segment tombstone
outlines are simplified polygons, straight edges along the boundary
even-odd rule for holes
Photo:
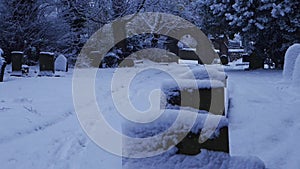
[[[204,149],[213,151],[217,151],[222,152],[229,153],[229,133],[227,125],[226,127],[221,128],[219,131],[219,136],[215,138],[211,139],[209,139],[203,143],[199,143],[198,139],[200,136],[201,130],[198,132],[197,133],[189,132],[187,136],[179,143],[176,146],[178,150],[177,152],[178,154],[191,155],[196,155],[200,153],[201,153],[201,149]]]
[[[12,52],[11,53],[11,57],[12,67],[12,71],[11,76],[22,76],[22,61],[24,56],[23,52],[19,51],[14,51]]]
[[[68,72],[68,63],[67,59],[64,55],[60,55],[56,58],[55,63],[55,70],[58,71]]]
[[[179,58],[183,60],[193,60],[198,61],[198,64],[202,64],[202,62],[196,53],[196,49],[192,48],[182,48],[184,49],[180,49],[179,52]]]
[[[178,82],[181,83],[182,89],[180,89],[178,85],[173,81],[167,81],[163,83],[162,88],[165,97],[163,97],[161,103],[166,105],[161,105],[168,109],[172,109],[178,107],[178,106],[183,107],[190,107],[199,110],[204,110],[209,112],[215,115],[225,115],[225,105],[226,107],[225,98],[225,85],[223,82],[215,80],[189,80],[185,79]],[[193,86],[194,83],[198,86]]]
[[[0,82],[3,82],[5,70],[6,65],[6,61],[4,60],[5,59],[0,56]]]
[[[242,61],[245,62],[250,62],[250,55],[248,54],[243,54],[242,57]]]
[[[300,45],[299,43],[295,43],[297,44],[294,44],[288,48],[285,54],[284,66],[283,73],[283,77],[284,79],[289,81],[292,80],[293,73],[295,65],[295,63],[299,54],[300,54]]]
[[[300,86],[300,52],[296,60],[295,65],[293,72],[293,83],[292,81],[293,86],[297,87],[299,90]]]
[[[39,65],[40,69],[39,76],[53,76],[55,72],[54,65],[54,54],[49,52],[40,52],[39,59]]]
[[[198,87],[190,85],[190,83],[186,80],[182,82],[178,81],[181,85],[182,89],[180,89],[175,82],[170,81],[166,81],[162,86],[163,94],[161,98],[161,104],[162,108],[171,109],[177,109],[181,107],[190,107],[200,111],[204,110],[212,114],[226,116],[225,107],[225,85],[221,82],[211,82],[208,80],[196,80]],[[178,149],[178,154],[195,155],[200,153],[202,149],[206,149],[214,151],[219,151],[229,153],[229,139],[228,128],[229,127],[225,126],[220,129],[220,134],[217,138],[209,139],[202,143],[199,143],[198,139],[200,135],[201,130],[195,133],[189,132],[187,136],[178,144],[176,146]]]
[[[249,69],[251,69],[251,70],[263,68],[263,60],[261,56],[257,55],[258,54],[254,52],[250,55],[249,62],[250,60],[249,65]]]
[[[228,65],[229,61],[229,57],[225,55],[222,55],[220,58],[220,60],[223,66],[224,65]]]

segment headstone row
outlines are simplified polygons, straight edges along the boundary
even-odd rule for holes
[[[68,70],[68,65],[67,58],[63,55],[59,55],[55,60],[55,57],[54,53],[46,52],[40,52],[39,57],[39,67],[40,71],[39,72],[39,76],[54,76],[55,72],[56,71],[60,71],[67,72]],[[25,74],[25,75],[29,73],[29,67],[23,64],[24,53],[20,51],[13,51],[11,54],[12,67],[12,71],[11,75],[14,76],[21,76]]]

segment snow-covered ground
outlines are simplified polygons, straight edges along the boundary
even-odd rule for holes
[[[229,116],[230,122],[230,137],[231,155],[255,155],[262,159],[270,169],[296,169],[300,167],[300,163],[299,159],[300,151],[299,133],[300,129],[300,118],[299,114],[300,106],[300,93],[286,83],[282,81],[282,71],[274,71],[261,70],[257,71],[251,71],[247,72],[235,71],[228,72],[231,100],[231,104]]]
[[[5,82],[0,84],[0,162],[3,169],[27,168],[36,169],[76,169],[86,168],[93,169],[122,168],[122,159],[105,151],[100,148],[88,138],[80,126],[74,108],[72,94],[72,70],[63,77],[35,77],[21,78],[5,76]],[[229,71],[229,87],[231,102],[231,106],[229,110],[230,140],[231,154],[235,156],[257,156],[264,161],[268,169],[297,169],[300,165],[299,156],[300,152],[299,137],[298,133],[300,128],[298,111],[300,103],[300,95],[285,83],[281,82],[282,76],[282,71],[264,71]],[[154,70],[147,73],[143,73],[133,80],[133,85],[130,86],[130,97],[134,106],[141,110],[147,109],[150,105],[148,100],[149,92],[160,87],[160,82],[170,75]],[[113,99],[109,96],[113,90],[110,85],[112,69],[99,70],[96,81],[96,90],[98,103],[107,120],[115,129],[120,130],[120,116],[113,104]],[[188,163],[197,162],[202,155],[194,158],[185,159]],[[211,157],[216,156],[228,157],[219,155],[203,151]]]

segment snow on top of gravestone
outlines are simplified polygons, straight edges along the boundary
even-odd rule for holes
[[[296,60],[294,69],[293,74],[293,85],[296,87],[300,87],[300,52]]]
[[[173,137],[176,142],[176,137],[181,134],[191,132],[196,134],[200,132],[201,130],[205,129],[205,131],[211,130],[209,138],[212,139],[218,137],[220,133],[220,129],[224,127],[228,126],[228,120],[225,116],[206,114],[200,114],[197,112],[186,110],[176,110],[166,109],[159,118],[149,123],[136,123],[126,120],[122,121],[122,132],[127,136],[134,138],[146,138],[161,134],[164,132],[168,132],[168,139]],[[145,145],[139,145],[151,148],[147,150],[149,150],[154,147],[148,146],[151,145],[156,144],[161,142],[161,140],[157,140],[157,142],[150,143],[148,142],[144,142]],[[133,151],[137,149],[133,147],[137,145],[131,145],[131,142],[126,142],[126,149],[131,146],[132,146],[129,150]],[[216,124],[207,125],[206,121],[211,119],[215,119]],[[147,118],[146,114],[141,118]],[[171,129],[168,131],[166,130]]]
[[[55,63],[55,70],[60,71],[66,71],[67,63],[67,59],[64,55],[61,54],[56,58]]]
[[[40,52],[40,54],[49,55],[53,55],[54,57],[54,53],[50,52]]]
[[[188,79],[193,79],[202,80],[207,79],[220,80],[222,81],[226,79],[226,73],[215,66],[216,67],[210,66],[212,67],[202,66],[194,66],[196,67],[191,67],[191,71],[190,72],[186,72],[179,75],[181,77],[179,78]]]
[[[165,80],[162,84],[162,90],[166,92],[170,90],[179,89],[185,90],[192,89],[204,89],[217,88],[224,87],[224,83],[220,81],[216,80],[195,80],[187,79],[183,79],[181,80]]]
[[[197,134],[204,130],[210,140],[216,138],[220,135],[220,129],[228,126],[228,119],[223,116],[207,114],[198,114],[198,112],[191,111],[187,110],[174,110],[166,109],[159,118],[149,123],[136,123],[127,120],[122,122],[122,133],[127,136],[131,138],[142,138],[138,140],[134,140],[125,138],[123,140],[123,153],[127,156],[133,157],[137,157],[144,154],[150,155],[162,149],[166,150],[171,147],[176,145],[182,140],[184,136],[190,132]],[[211,119],[214,119],[215,123],[211,125],[207,125],[208,119],[211,123]],[[141,118],[147,118],[146,114]],[[151,138],[152,139],[141,139],[144,138]]]
[[[291,46],[290,46],[286,52],[285,57],[285,61],[284,65],[283,76],[285,80],[292,80],[293,73],[295,64],[297,58],[300,53],[300,44],[295,44]]]
[[[23,52],[21,51],[13,51],[10,53],[15,54],[23,54]]]

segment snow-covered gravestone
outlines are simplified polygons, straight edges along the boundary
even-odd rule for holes
[[[300,52],[296,60],[294,69],[293,74],[293,86],[298,87],[300,88]]]
[[[39,56],[39,63],[40,69],[39,76],[53,76],[55,72],[54,65],[54,54],[49,52],[41,52]]]
[[[284,65],[283,76],[285,80],[292,80],[293,76],[294,69],[296,60],[300,53],[300,44],[295,44],[291,46],[290,46],[287,51],[285,55],[285,61]]]
[[[56,58],[55,63],[55,69],[56,71],[60,71],[67,72],[68,70],[68,66],[67,59],[64,55],[60,55]]]

